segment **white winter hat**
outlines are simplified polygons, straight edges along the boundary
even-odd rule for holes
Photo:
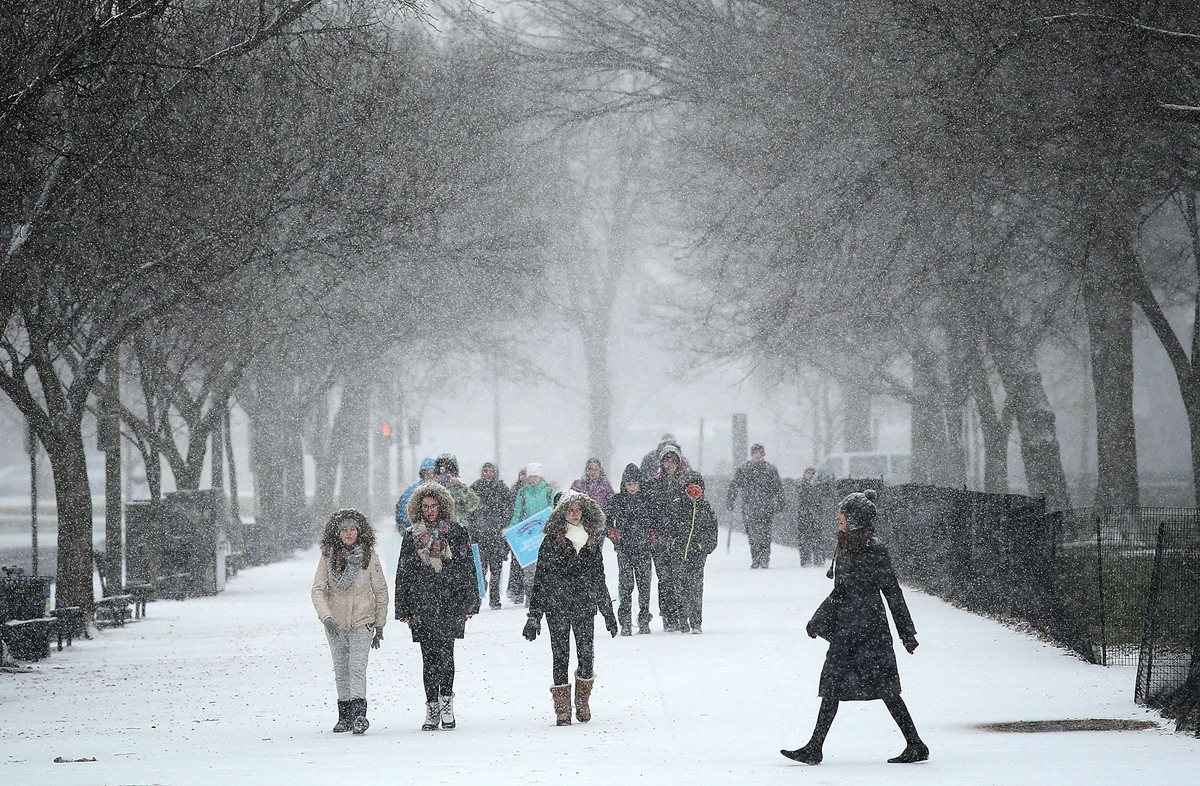
[[[533,476],[544,477],[544,469],[542,464],[534,462],[527,465],[525,469],[527,476]]]

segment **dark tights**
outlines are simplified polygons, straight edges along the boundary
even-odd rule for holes
[[[913,720],[905,703],[900,695],[883,698],[884,703],[903,734],[907,744],[912,745],[921,742]],[[823,697],[818,714],[816,725],[809,745],[818,748],[822,747],[838,709],[840,701],[827,697]]]
[[[594,614],[575,619],[562,615],[548,614],[546,618],[551,642],[553,665],[552,663],[554,685],[567,685],[569,678],[570,642],[571,631],[574,631],[578,662],[577,676],[589,680],[593,675],[594,645]]]
[[[454,658],[455,639],[423,641],[420,644],[423,662],[423,679],[427,703],[437,701],[440,695],[452,695],[455,669]]]

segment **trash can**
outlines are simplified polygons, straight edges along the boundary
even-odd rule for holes
[[[0,577],[0,623],[12,620],[40,619],[45,617],[54,578],[49,576],[28,576],[21,575]]]
[[[223,590],[225,585],[225,558],[229,550],[227,533],[232,523],[227,498],[223,492],[213,488],[169,493],[164,498],[162,516],[162,541],[161,576],[178,587],[177,597],[214,595]]]

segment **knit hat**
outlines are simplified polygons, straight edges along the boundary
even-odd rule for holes
[[[669,433],[664,433],[660,439],[660,445],[673,444],[677,441],[673,434]]]
[[[543,465],[537,462],[533,462],[525,466],[526,474],[528,476],[533,476],[544,477],[544,469]]]
[[[625,466],[622,476],[621,485],[622,491],[627,483],[634,481],[641,483],[645,482],[645,476],[638,465],[633,463],[630,463]]]
[[[671,444],[666,444],[660,448],[658,455],[659,463],[669,455],[673,454],[677,459],[682,460],[682,454],[680,449],[677,445]]]
[[[851,493],[841,500],[837,509],[846,516],[848,526],[852,529],[868,528],[873,526],[874,519],[877,513],[875,502],[878,496],[874,489],[867,489],[862,492]]]
[[[765,447],[760,443],[756,443],[750,446],[750,453],[761,452],[765,453]]]
[[[430,457],[424,457],[419,466],[419,473],[429,470],[434,469],[436,464],[434,458]]]

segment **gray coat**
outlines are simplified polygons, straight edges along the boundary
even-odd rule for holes
[[[916,631],[885,546],[874,537],[860,551],[839,557],[836,564],[834,589],[815,615],[811,623],[818,634],[828,639],[830,644],[821,674],[818,695],[832,699],[853,701],[880,699],[900,694],[901,689],[893,643],[882,598],[886,599],[901,638],[915,637]]]

